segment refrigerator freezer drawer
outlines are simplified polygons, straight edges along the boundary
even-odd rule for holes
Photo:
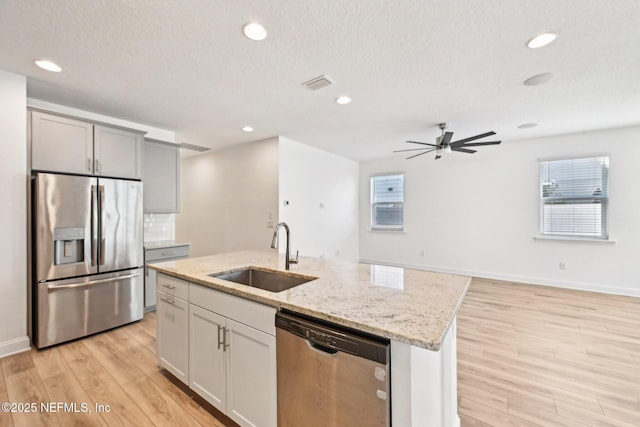
[[[144,280],[142,268],[119,272],[80,278],[42,283],[36,284],[37,309],[35,343],[36,347],[41,348],[95,333],[138,320],[143,317]]]

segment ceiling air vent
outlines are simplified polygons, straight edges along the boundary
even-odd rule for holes
[[[200,146],[187,143],[180,143],[179,145],[181,149],[182,148],[191,150],[201,152],[209,151],[211,149],[208,147]]]
[[[329,76],[325,75],[320,76],[303,83],[304,86],[311,90],[317,90],[328,86],[335,83]]]

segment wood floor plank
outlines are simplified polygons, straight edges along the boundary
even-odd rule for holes
[[[0,359],[0,395],[5,395],[7,392],[4,376],[4,371],[2,366],[3,362],[4,359]]]
[[[20,360],[18,364],[14,364],[11,370],[12,374],[5,377],[6,384],[8,392],[8,402],[15,403],[30,403],[35,404],[33,411],[27,412],[13,412],[12,416],[15,427],[56,426],[61,426],[54,412],[42,411],[40,405],[52,401],[47,393],[37,370],[31,362],[31,367],[19,372],[15,370],[18,365],[25,366],[30,365],[23,356],[18,359],[14,359],[14,361]],[[30,352],[20,353],[25,354],[31,359]]]
[[[615,418],[611,416],[592,412],[584,411],[568,403],[562,402],[557,402],[557,409],[560,416],[580,422],[581,422],[590,427],[638,427],[638,424],[632,424],[618,418]]]
[[[78,380],[89,397],[94,402],[110,410],[101,412],[101,415],[108,426],[151,426],[153,424],[149,417],[133,399],[127,394],[125,390],[109,373],[105,371],[98,375],[92,376],[85,376],[78,378]]]
[[[86,346],[84,340],[80,340],[64,344],[58,347],[61,354],[65,360],[65,362],[74,373],[77,378],[81,379],[81,378],[97,376],[106,371],[105,367],[97,359]]]
[[[166,393],[152,381],[146,375],[126,385],[125,389],[127,393],[142,409],[149,417],[155,425],[180,426],[201,426],[192,416],[179,405]]]
[[[12,416],[10,412],[0,411],[0,427],[14,427]],[[0,393],[0,403],[10,402],[7,393]],[[0,367],[0,378],[4,378],[3,377]]]
[[[126,355],[121,353],[111,345],[111,341],[107,338],[108,332],[107,333],[95,335],[83,340],[83,342],[93,355],[105,368],[110,374],[120,385],[124,385],[134,381],[144,376],[144,372],[137,367]]]
[[[191,416],[203,426],[219,427],[223,427],[226,425],[222,422],[217,420],[214,415],[213,415],[200,404],[193,399],[195,393],[189,389],[187,392],[183,389],[175,385],[165,376],[164,372],[158,372],[148,376],[158,386],[163,390],[188,412]]]
[[[508,425],[513,420],[496,418],[492,421],[487,417],[488,405],[474,406],[474,388],[508,398],[510,414],[540,425],[615,425],[640,424],[635,417],[640,413],[640,370],[637,363],[640,357],[640,299],[532,285],[525,285],[474,278],[458,316],[458,376],[460,412],[468,418],[495,426]]]
[[[537,424],[529,421],[482,404],[472,400],[462,397],[460,403],[458,410],[460,415],[466,417],[476,420],[490,426],[511,427],[541,427]]]
[[[151,351],[120,327],[103,336],[108,342],[111,349],[137,366],[144,374],[149,375],[156,373],[161,369],[158,365],[155,353]]]
[[[53,347],[42,350],[31,352],[32,359],[35,366],[38,371],[41,378],[44,379],[64,373],[69,370],[68,366],[61,353],[59,347]]]
[[[30,369],[35,368],[32,357],[31,352],[27,352],[29,351],[19,353],[6,357],[2,359],[2,367],[5,379],[10,376],[17,373],[21,373]]]
[[[95,426],[107,426],[101,414],[95,410],[95,404],[83,388],[71,371],[66,371],[43,379],[44,385],[52,402],[60,402],[70,405],[56,414],[59,422],[64,426],[80,425]]]

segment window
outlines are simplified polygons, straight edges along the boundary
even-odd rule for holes
[[[609,156],[596,157],[544,161],[540,161],[540,207],[541,211],[540,230],[541,235],[549,235],[585,237],[608,239],[608,182]]]
[[[372,176],[371,181],[371,225],[372,229],[380,229],[403,230],[403,225],[404,184],[404,174],[393,174],[391,175]]]

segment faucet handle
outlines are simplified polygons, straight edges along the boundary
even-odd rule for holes
[[[295,258],[291,258],[289,261],[290,263],[297,264],[298,262],[299,251],[297,249]]]

